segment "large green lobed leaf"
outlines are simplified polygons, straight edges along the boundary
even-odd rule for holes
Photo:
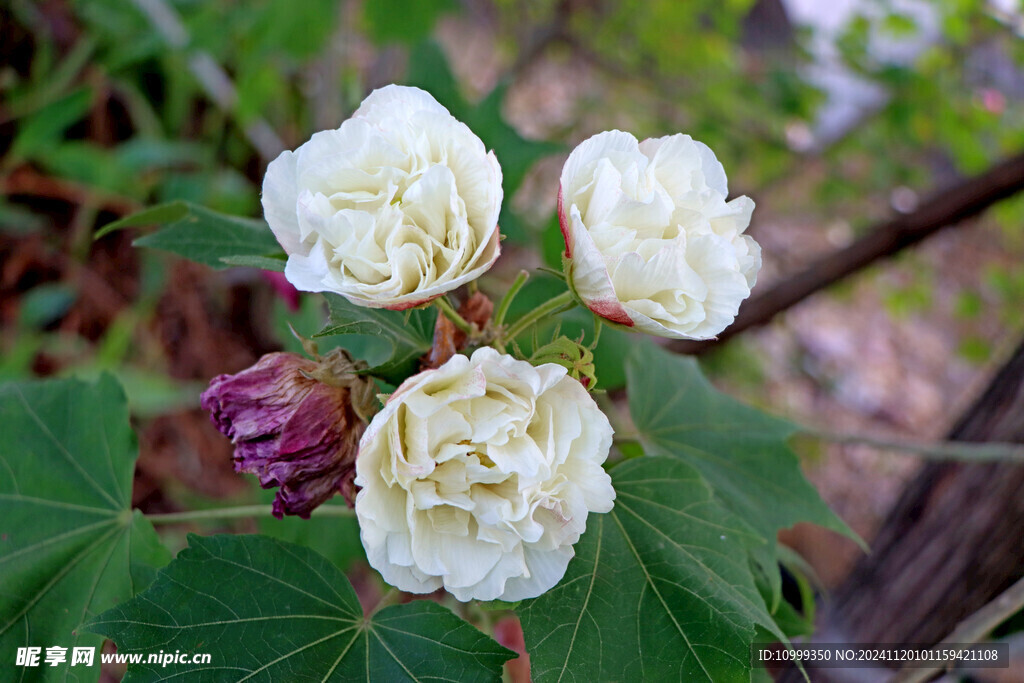
[[[116,641],[120,652],[176,651],[211,654],[209,665],[131,665],[125,683],[177,677],[197,681],[416,681],[500,681],[503,662],[515,655],[440,605],[426,600],[387,607],[365,618],[354,591],[344,574],[325,558],[304,547],[260,536],[218,536],[204,538],[190,535],[189,545],[157,578],[151,587],[132,601],[112,609],[89,624],[89,628]]]
[[[716,501],[697,471],[672,457],[644,457],[625,462],[611,470],[617,498],[611,513],[592,516],[562,582],[549,592],[525,604],[520,613],[534,681],[707,681],[722,683],[750,680],[750,645],[759,626],[783,639],[756,588],[747,557],[747,548],[764,543]]]
[[[696,468],[721,500],[743,521],[773,543],[778,530],[803,520],[855,537],[854,533],[830,510],[804,476],[787,441],[797,430],[794,424],[759,411],[715,390],[701,372],[696,360],[671,353],[651,343],[636,345],[625,363],[630,412],[647,452],[677,457]]]
[[[0,423],[5,428],[0,457],[0,661],[13,665],[17,647],[99,647],[104,639],[77,629],[82,622],[139,592],[152,581],[156,569],[171,559],[147,519],[131,511],[131,489],[137,446],[130,424],[125,396],[116,381],[105,374],[94,384],[73,380],[10,383],[0,386]],[[96,679],[100,669],[64,666],[46,672],[49,680]]]

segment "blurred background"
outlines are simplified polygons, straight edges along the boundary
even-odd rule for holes
[[[718,344],[688,347],[722,388],[818,433],[795,444],[825,500],[876,549],[868,558],[854,545],[819,529],[797,527],[782,539],[807,559],[826,592],[818,622],[827,634],[902,639],[939,637],[1023,573],[1024,477],[1015,465],[948,463],[866,443],[864,436],[883,441],[1024,441],[1024,193],[1024,14],[1017,0],[635,0],[253,0],[0,0],[0,379],[114,372],[128,392],[141,443],[134,502],[145,511],[162,512],[255,499],[252,482],[232,473],[229,444],[198,409],[198,394],[213,375],[241,370],[266,352],[292,346],[286,322],[311,335],[323,320],[316,297],[298,298],[282,280],[252,269],[214,270],[132,245],[135,230],[92,239],[102,225],[155,203],[182,198],[221,211],[259,217],[259,191],[267,161],[346,119],[371,89],[394,82],[425,87],[495,150],[505,172],[504,251],[493,277],[507,284],[522,267],[558,266],[562,243],[554,213],[559,171],[571,147],[596,132],[619,127],[641,138],[684,132],[710,145],[726,168],[733,195],[748,194],[758,203],[750,232],[763,246],[765,262],[745,330]],[[356,532],[265,519],[259,530],[312,544],[348,567],[359,553]],[[893,605],[892,585],[917,601],[906,617],[878,616],[879,605]]]

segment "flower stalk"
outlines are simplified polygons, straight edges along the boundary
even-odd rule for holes
[[[576,305],[571,292],[567,291],[549,300],[537,308],[524,315],[500,335],[502,344],[512,341],[532,326],[549,316],[558,314],[570,309]]]
[[[471,337],[479,331],[474,329],[473,326],[462,317],[454,308],[446,296],[442,295],[433,301],[441,313],[453,323],[458,330]]]
[[[528,279],[529,275],[526,270],[521,270],[512,284],[500,302],[495,315],[494,322],[495,326],[502,325],[513,300]]]
[[[272,513],[272,505],[247,505],[239,506],[169,513],[150,514],[144,515],[153,525],[186,523],[191,522],[264,517]],[[354,515],[354,510],[346,506],[334,505],[319,506],[311,515],[318,517],[349,517]]]

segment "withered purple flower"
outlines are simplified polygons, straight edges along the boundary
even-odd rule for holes
[[[255,474],[264,488],[279,487],[273,506],[273,515],[280,519],[286,514],[308,518],[313,510],[336,493],[343,492],[351,504],[353,476],[359,441],[376,401],[372,380],[358,375],[356,364],[342,350],[335,350],[317,362],[289,352],[266,354],[253,366],[237,374],[216,376],[201,397],[201,406],[210,412],[213,424],[235,444],[234,460],[236,471]]]

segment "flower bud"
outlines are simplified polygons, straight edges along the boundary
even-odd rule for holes
[[[536,349],[530,358],[530,362],[535,365],[550,363],[556,364],[566,368],[569,376],[577,380],[587,389],[591,391],[596,387],[597,379],[595,373],[594,358],[593,351],[588,347],[583,345],[581,341],[577,341],[561,336],[549,343]]]
[[[350,493],[358,445],[375,402],[373,381],[356,374],[357,366],[340,348],[317,362],[292,353],[273,353],[265,355],[253,366],[237,374],[216,376],[201,397],[202,408],[211,412],[212,423],[235,444],[234,460],[236,471],[256,474],[264,488],[279,487],[273,506],[273,515],[280,519],[285,513],[309,519],[311,511],[339,491]]]

